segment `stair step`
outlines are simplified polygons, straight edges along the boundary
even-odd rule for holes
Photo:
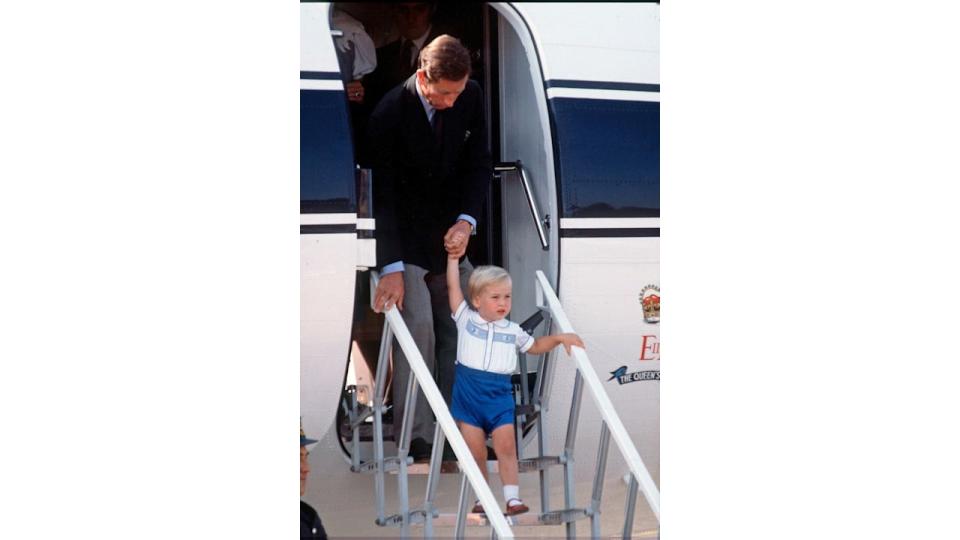
[[[372,442],[374,439],[373,435],[374,431],[372,423],[362,423],[359,429],[360,437],[360,442]],[[352,441],[352,431],[350,428],[349,424],[342,424],[340,427],[340,435],[347,445]],[[392,429],[391,424],[385,424],[384,435],[383,437],[384,441],[395,441],[395,437],[392,433]]]
[[[375,523],[379,526],[402,526],[401,515],[399,514],[394,514],[389,516],[388,516],[382,521],[376,518]],[[425,511],[421,508],[411,510],[408,520],[410,524],[422,524],[425,519]]]
[[[399,469],[399,458],[395,456],[384,458],[384,471],[396,474]],[[351,466],[352,472],[365,473],[375,473],[377,468],[376,463],[373,459],[369,461],[361,462],[359,468],[355,469]],[[408,456],[407,458],[408,468],[412,463],[412,458]]]
[[[567,509],[539,514],[531,512],[514,516],[504,516],[510,526],[537,526],[560,525],[589,517],[586,509]],[[433,521],[433,526],[446,527],[456,527],[457,513],[440,513]],[[468,526],[487,526],[491,525],[484,514],[468,513],[464,522]],[[416,523],[422,524],[423,518],[422,513]]]
[[[518,463],[520,473],[540,471],[549,467],[562,464],[561,457],[559,456],[541,456],[541,457],[521,459]]]
[[[430,471],[430,463],[413,463],[407,466],[407,475],[428,475]],[[458,461],[441,461],[440,472],[444,474],[460,473]],[[398,468],[393,469],[388,471],[392,474],[398,474],[399,472]]]
[[[530,458],[519,460],[518,465],[518,472],[523,473],[536,472],[549,467],[562,464],[560,456],[544,456],[537,458]],[[407,470],[408,475],[428,475],[430,471],[430,463],[413,463],[408,465]],[[459,461],[448,460],[442,462],[440,472],[444,474],[460,473]],[[487,461],[487,471],[490,473],[499,473],[499,469],[498,462],[494,460]],[[393,468],[387,468],[387,471],[398,475],[398,469],[395,465]]]

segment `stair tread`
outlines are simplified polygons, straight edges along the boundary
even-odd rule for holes
[[[430,462],[423,463],[415,463],[407,465],[407,475],[428,475],[430,471]],[[539,458],[526,458],[519,461],[519,470],[520,474],[540,471],[540,467],[532,462]],[[445,474],[460,473],[459,462],[455,460],[446,460],[441,463],[440,473]],[[544,466],[560,465],[559,456],[544,456],[541,460],[545,461]],[[494,460],[489,460],[487,464],[488,473],[498,473],[499,469],[498,462]],[[398,474],[398,470],[392,470],[391,473]]]
[[[533,511],[513,516],[504,516],[510,526],[551,526],[562,525],[566,522],[550,519],[566,510],[559,510],[540,514]],[[433,526],[452,527],[456,526],[457,513],[440,513],[433,520]],[[487,526],[491,524],[484,514],[474,513],[468,513],[465,519],[466,526]],[[576,508],[571,510],[575,520],[587,518],[588,516],[585,509]],[[422,525],[422,517],[418,516],[417,522],[411,524]]]

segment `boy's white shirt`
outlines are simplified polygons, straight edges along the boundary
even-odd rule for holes
[[[490,322],[486,320],[463,299],[452,316],[458,328],[457,361],[470,368],[501,374],[512,374],[517,369],[517,351],[526,352],[536,340],[516,323],[505,319]]]

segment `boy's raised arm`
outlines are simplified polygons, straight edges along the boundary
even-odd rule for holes
[[[571,354],[571,346],[576,346],[585,348],[581,339],[577,334],[569,333],[564,334],[560,334],[544,336],[535,339],[534,344],[527,350],[527,354],[541,354],[551,350],[558,345],[563,345],[568,355]]]
[[[457,309],[464,299],[460,284],[459,265],[459,257],[448,254],[447,270],[446,275],[448,290],[449,305],[452,314],[456,314]]]

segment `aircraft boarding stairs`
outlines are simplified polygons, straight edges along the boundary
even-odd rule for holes
[[[425,538],[433,537],[433,526],[455,527],[454,537],[462,538],[467,525],[492,526],[491,537],[510,538],[514,536],[511,526],[565,525],[567,538],[575,537],[575,521],[590,518],[592,538],[600,536],[600,510],[607,455],[611,438],[621,451],[630,469],[630,476],[622,534],[624,539],[631,536],[637,492],[640,488],[659,521],[659,492],[602,386],[583,349],[575,346],[572,351],[577,371],[562,455],[544,455],[543,417],[540,413],[540,394],[546,362],[539,363],[532,394],[529,390],[526,355],[519,355],[521,402],[517,409],[516,429],[520,474],[537,472],[539,477],[541,512],[506,517],[475,462],[398,311],[394,308],[387,311],[372,394],[373,407],[358,404],[356,387],[351,390],[349,403],[341,403],[351,426],[351,471],[374,474],[377,526],[400,526],[402,537],[409,537],[411,524],[423,524]],[[574,454],[581,398],[586,385],[604,420],[601,429],[590,505],[586,508],[574,508]],[[397,340],[409,361],[412,374],[407,387],[404,418],[394,420],[402,423],[397,442],[397,456],[384,456],[384,393],[388,355],[393,339]],[[414,464],[409,452],[412,417],[418,389],[422,390],[437,419],[430,464]],[[574,331],[546,277],[537,270],[537,305],[541,310],[521,325],[530,333],[547,317],[551,317],[560,332]],[[457,513],[439,513],[435,499],[439,475],[443,472],[463,472]],[[565,498],[563,508],[550,511],[548,467],[562,467]],[[426,494],[422,505],[411,508],[408,484],[409,475],[428,474]],[[387,472],[397,477],[398,495],[398,512],[387,516],[385,506],[385,482]],[[361,459],[361,427],[373,416],[373,456]],[[538,456],[523,458],[521,440],[525,430],[536,429]],[[449,443],[459,462],[441,462],[445,439]],[[471,488],[485,510],[485,515],[468,513],[473,503]],[[375,290],[380,276],[371,270],[371,290]],[[496,473],[496,461],[489,461],[488,470]]]

